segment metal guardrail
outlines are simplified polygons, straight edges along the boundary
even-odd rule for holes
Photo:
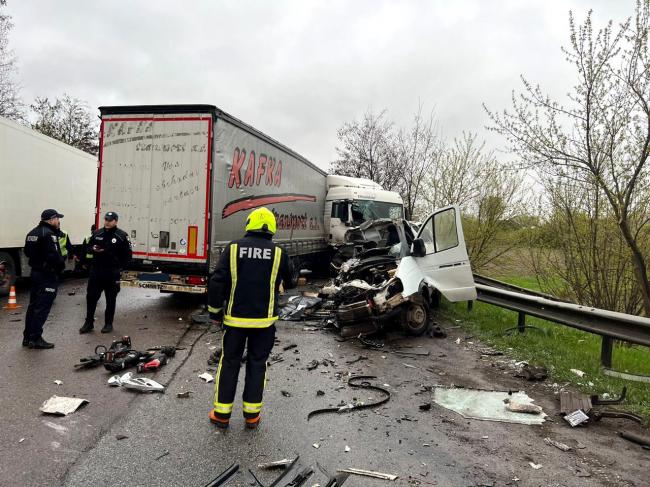
[[[650,347],[650,318],[647,318],[590,307],[562,301],[547,294],[523,288],[475,274],[474,277],[477,290],[477,300],[518,312],[519,316],[517,329],[522,333],[526,330],[525,316],[529,315],[575,328],[581,330],[602,336],[601,363],[605,368],[610,369],[612,364],[612,355],[614,339]]]

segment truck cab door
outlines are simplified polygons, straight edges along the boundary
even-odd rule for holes
[[[416,281],[418,288],[422,281],[435,288],[451,302],[476,300],[476,291],[471,268],[465,244],[459,208],[455,205],[436,210],[428,217],[420,229],[417,237],[424,245],[424,250],[420,249],[420,256],[416,252],[402,260],[400,267],[404,264],[402,271],[397,273],[403,283],[406,296],[414,288]]]

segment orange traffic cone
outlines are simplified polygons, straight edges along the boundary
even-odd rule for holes
[[[15,288],[15,286],[11,286],[10,291],[8,303],[7,305],[3,306],[3,309],[8,310],[13,310],[21,308],[22,306],[17,304]]]

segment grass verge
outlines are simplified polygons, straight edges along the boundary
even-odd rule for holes
[[[650,384],[627,381],[603,375],[600,363],[601,337],[565,326],[528,316],[525,323],[537,327],[541,331],[529,329],[523,334],[517,332],[504,334],[506,329],[517,326],[517,313],[484,303],[475,301],[473,311],[468,311],[466,303],[450,303],[443,300],[440,311],[444,317],[456,321],[473,334],[510,357],[536,365],[542,365],[548,368],[551,381],[561,384],[569,383],[585,393],[596,394],[608,393],[616,397],[626,385],[628,389],[628,396],[623,408],[641,415],[650,424]],[[618,343],[614,347],[613,368],[620,371],[650,376],[650,349]],[[532,280],[525,278],[506,278],[508,282],[524,287],[534,288]],[[586,374],[581,378],[570,369],[582,370]]]

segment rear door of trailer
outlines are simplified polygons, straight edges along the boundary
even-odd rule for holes
[[[104,212],[113,211],[119,213],[119,227],[126,231],[131,239],[134,259],[160,264],[169,263],[206,264],[208,257],[209,219],[211,167],[212,114],[199,112],[185,113],[129,113],[125,107],[102,108],[97,207],[97,220],[101,227]]]

